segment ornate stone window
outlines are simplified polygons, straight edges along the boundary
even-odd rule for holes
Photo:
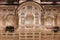
[[[50,26],[48,25],[53,26],[54,26],[54,12],[53,14],[52,10],[47,10],[45,13],[44,18],[45,16],[45,25]]]
[[[40,22],[41,18],[41,12],[42,8],[37,4],[33,2],[25,2],[27,3],[23,3],[19,8],[21,9],[17,9],[20,11],[18,11],[19,19],[19,25],[23,25],[22,24],[29,28],[34,27],[32,26],[37,26],[41,24],[41,20]]]
[[[6,26],[14,26],[15,20],[15,18],[13,14],[10,14],[6,16]]]

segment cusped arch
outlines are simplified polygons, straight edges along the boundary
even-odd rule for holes
[[[12,27],[17,28],[17,25],[16,16],[12,14],[8,14],[5,19],[6,21],[5,26],[14,26]]]
[[[31,17],[31,19],[34,19],[34,25],[35,23],[35,19],[37,19],[37,17],[40,24],[40,18],[38,17],[41,17],[41,11],[43,10],[41,6],[42,5],[37,4],[39,3],[31,2],[26,2],[22,3],[20,6],[19,4],[18,12],[19,20],[19,24],[21,27],[21,22],[23,22],[24,25],[24,22],[25,20],[23,19],[27,18],[26,19]],[[21,20],[21,19],[24,20],[24,21],[22,21]],[[21,16],[22,16],[22,17],[21,18]],[[36,22],[36,24],[37,24],[37,23]]]
[[[39,4],[35,2],[25,2],[21,4],[20,3],[18,10],[18,11],[24,7],[24,6],[31,5],[36,7],[41,10],[43,10],[42,6]]]

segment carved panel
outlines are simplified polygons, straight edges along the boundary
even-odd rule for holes
[[[55,18],[54,20],[55,16],[54,17],[55,13],[53,13],[51,9],[46,11],[45,12],[44,18],[45,20],[45,25],[46,25],[50,26],[48,25],[53,26],[55,25],[54,22]]]
[[[7,15],[5,21],[6,19],[6,23],[5,26],[14,26],[12,27],[17,28],[17,23],[15,15],[11,14],[9,14]]]
[[[39,6],[37,6],[39,5],[33,2],[26,2],[28,3],[24,3],[18,8],[22,8],[17,10],[20,10],[18,11],[19,19],[19,24],[20,26],[23,25],[27,28],[33,28],[34,26],[38,27],[37,26],[41,25],[41,12],[42,8]]]

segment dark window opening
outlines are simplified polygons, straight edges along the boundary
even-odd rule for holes
[[[57,26],[52,28],[54,29],[53,30],[54,32],[58,32],[59,31],[59,27]]]
[[[5,31],[8,32],[6,31],[10,32],[14,32],[14,26],[6,26],[6,27]]]

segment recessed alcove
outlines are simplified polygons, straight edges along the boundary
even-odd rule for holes
[[[6,26],[5,31],[5,32],[9,31],[7,32],[14,32],[14,26]]]

